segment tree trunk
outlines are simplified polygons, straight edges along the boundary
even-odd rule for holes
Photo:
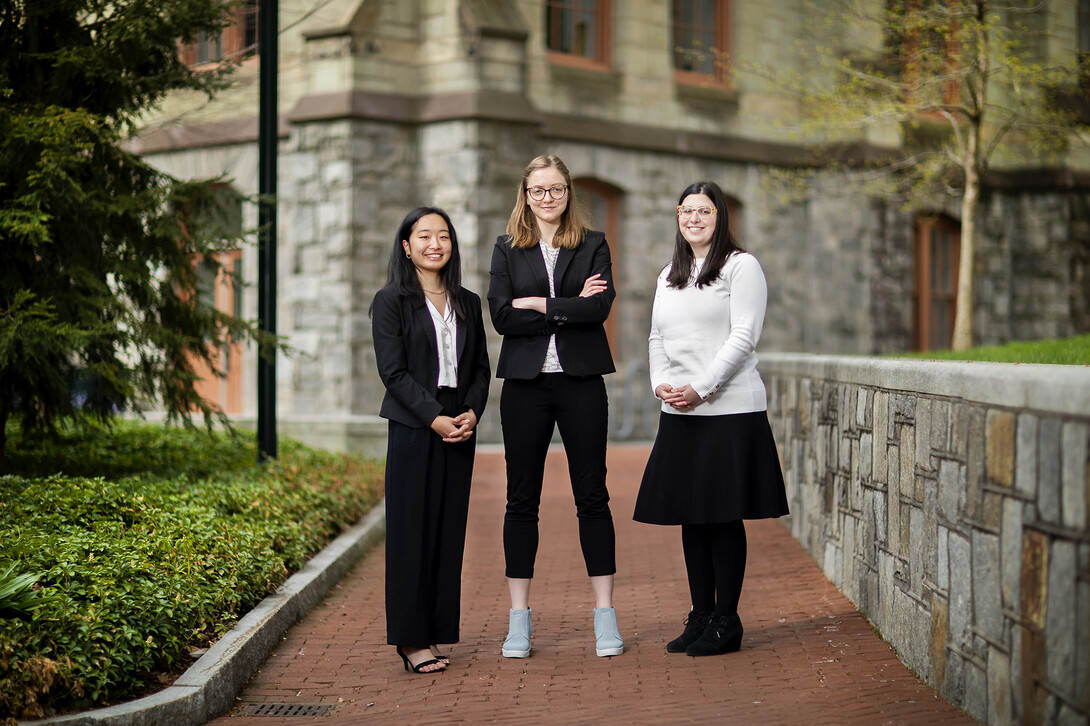
[[[973,319],[974,307],[975,251],[978,235],[978,212],[983,172],[985,163],[982,151],[982,136],[987,98],[990,53],[986,22],[987,1],[978,0],[976,10],[979,35],[972,40],[975,44],[972,68],[967,81],[974,112],[967,120],[967,148],[962,159],[965,186],[962,202],[962,224],[954,325],[951,346],[953,350],[966,350],[974,345]]]

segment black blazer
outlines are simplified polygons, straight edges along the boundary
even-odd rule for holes
[[[379,375],[386,388],[379,416],[416,428],[430,427],[431,422],[443,411],[435,396],[438,383],[438,351],[434,324],[426,305],[418,307],[411,298],[398,294],[392,286],[386,286],[376,293],[372,310],[372,333]],[[458,399],[459,413],[471,408],[480,420],[486,405],[491,374],[485,339],[480,299],[475,293],[463,289],[462,301],[466,319],[457,321]]]
[[[603,326],[616,294],[612,277],[610,252],[604,234],[597,231],[587,231],[584,241],[574,250],[560,249],[554,273],[555,297],[550,298],[547,272],[541,251],[537,245],[527,249],[513,248],[507,235],[498,238],[493,251],[488,298],[493,326],[503,337],[497,369],[499,378],[530,379],[539,374],[547,352],[549,335],[555,334],[557,351],[564,373],[575,376],[599,375],[614,372],[615,368]],[[512,299],[533,296],[547,297],[546,313],[511,307]],[[587,278],[597,273],[609,284],[605,291],[588,298],[578,297]]]

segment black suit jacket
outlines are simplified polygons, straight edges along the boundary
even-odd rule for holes
[[[488,298],[493,326],[503,337],[497,369],[499,378],[530,379],[540,374],[547,350],[549,335],[555,334],[557,351],[564,372],[575,377],[611,373],[615,368],[603,325],[616,295],[612,277],[610,252],[604,233],[589,230],[583,242],[575,250],[560,249],[554,273],[555,297],[550,297],[547,272],[541,251],[537,245],[527,249],[513,248],[507,235],[498,238],[493,251]],[[609,284],[605,292],[586,298],[578,297],[587,278],[597,273]],[[512,300],[531,296],[547,297],[546,313],[511,307]]]
[[[411,298],[399,294],[389,285],[376,294],[372,310],[372,331],[379,375],[386,388],[379,416],[416,428],[430,427],[431,422],[443,411],[435,396],[438,383],[438,351],[434,324],[426,305],[417,306]],[[491,374],[486,346],[480,299],[476,294],[464,289],[462,299],[466,320],[457,320],[458,399],[460,412],[472,408],[479,421],[486,405]]]

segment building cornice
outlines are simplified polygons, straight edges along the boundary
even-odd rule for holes
[[[732,162],[762,164],[780,167],[805,167],[819,165],[811,148],[801,144],[758,140],[744,137],[624,123],[571,115],[540,113],[523,94],[492,91],[475,91],[442,95],[416,96],[351,91],[309,95],[301,99],[290,112],[280,118],[280,135],[287,138],[293,126],[344,120],[360,120],[406,124],[420,124],[472,120],[537,125],[543,138],[600,145],[626,149],[685,155]],[[145,154],[257,142],[257,117],[250,117],[216,122],[173,126],[144,131],[126,142],[126,148],[135,153]],[[1090,172],[1057,167],[1032,168],[988,171],[984,185],[991,190],[1026,189],[1090,189]],[[862,143],[839,147],[832,155],[840,163],[875,163],[895,152],[876,145]]]

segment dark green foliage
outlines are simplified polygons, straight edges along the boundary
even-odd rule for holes
[[[137,399],[157,400],[172,416],[186,418],[198,411],[208,422],[221,412],[196,396],[194,365],[210,362],[229,340],[261,338],[256,327],[200,304],[194,261],[241,244],[223,225],[214,181],[178,181],[157,171],[118,145],[139,114],[175,88],[211,92],[222,84],[227,70],[198,74],[179,63],[177,43],[222,28],[231,6],[216,0],[14,0],[0,4],[0,283],[0,472],[6,468],[3,434],[8,416],[17,415],[27,433],[47,433],[61,420],[107,419]]]
[[[118,480],[57,474],[38,478],[0,477],[0,572],[14,562],[22,572],[35,572],[45,595],[52,597],[23,618],[0,619],[0,717],[35,717],[56,709],[79,708],[132,696],[146,688],[153,675],[186,663],[188,650],[214,641],[336,534],[360,518],[382,495],[382,466],[371,461],[313,450],[285,441],[280,462],[258,467],[251,435],[237,443],[227,436],[194,435],[183,430],[119,424],[112,437],[99,432],[83,440],[69,434],[58,458],[60,468],[87,471],[87,461],[97,460],[113,471],[140,472]],[[15,457],[33,470],[49,470],[46,449],[24,451],[14,444]],[[195,474],[180,473],[179,463],[189,460]]]

